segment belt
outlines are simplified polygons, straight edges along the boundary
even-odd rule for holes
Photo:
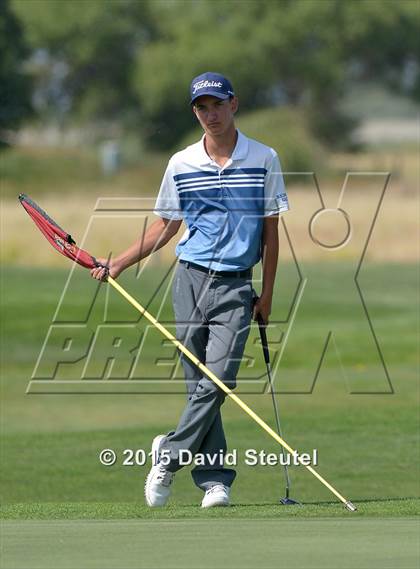
[[[179,260],[179,263],[183,264],[187,269],[192,268],[199,271],[212,276],[232,278],[252,278],[252,268],[240,271],[216,271],[189,261]]]

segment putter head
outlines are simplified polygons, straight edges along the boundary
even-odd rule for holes
[[[301,506],[301,503],[295,500],[288,497],[285,497],[280,499],[280,504],[285,505],[297,505]]]
[[[350,501],[346,501],[345,503],[345,507],[350,511],[353,512],[357,511],[356,505],[355,507]]]

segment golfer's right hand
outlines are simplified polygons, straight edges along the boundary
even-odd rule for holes
[[[91,269],[91,276],[98,280],[105,281],[108,274],[113,278],[117,278],[123,269],[118,262],[111,259],[103,258],[96,258],[97,261],[101,266]]]

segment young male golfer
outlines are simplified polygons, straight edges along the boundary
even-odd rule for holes
[[[270,314],[278,254],[278,214],[289,209],[278,157],[274,150],[245,136],[235,128],[234,116],[238,108],[238,100],[228,79],[219,74],[207,72],[193,79],[190,89],[192,109],[205,133],[200,141],[175,154],[168,163],[154,210],[159,219],[152,224],[144,237],[108,263],[109,273],[114,279],[124,270],[165,245],[178,231],[183,220],[187,229],[175,249],[179,261],[173,281],[173,302],[178,339],[229,387],[233,390],[248,334],[252,313],[255,319],[258,312],[267,323]],[[182,457],[200,455],[201,463],[192,469],[194,483],[205,492],[201,507],[229,506],[229,494],[236,472],[223,466],[223,457],[227,449],[220,409],[227,395],[181,354],[187,387],[188,401],[175,430],[155,437],[152,446],[154,461],[145,485],[146,502],[151,507],[164,506],[168,499],[175,474],[183,465]],[[263,278],[260,298],[253,308],[252,268],[261,258],[263,265]],[[103,267],[91,270],[93,278],[102,279],[107,275]]]

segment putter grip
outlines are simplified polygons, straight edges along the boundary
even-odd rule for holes
[[[260,313],[258,313],[257,318],[259,329],[261,342],[263,350],[263,354],[265,362],[268,365],[270,362],[268,344],[266,332],[265,323]],[[253,290],[252,307],[254,308],[256,303],[259,298],[255,290]]]
[[[268,344],[266,332],[265,322],[260,314],[258,314],[257,319],[259,327],[261,342],[263,350],[264,359],[266,364],[270,364],[270,360]]]

